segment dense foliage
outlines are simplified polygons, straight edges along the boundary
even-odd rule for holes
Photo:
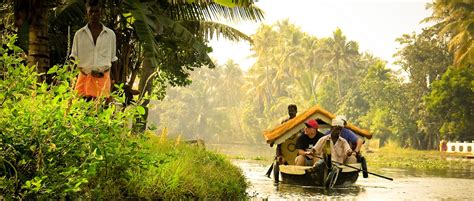
[[[86,101],[77,95],[73,89],[75,77],[74,64],[54,66],[47,73],[55,73],[54,84],[50,85],[37,80],[39,76],[35,68],[26,66],[20,49],[14,45],[14,37],[9,37],[0,49],[0,133],[0,193],[2,199],[120,199],[133,198],[156,199],[187,198],[225,198],[245,196],[246,183],[241,172],[221,156],[187,145],[176,146],[164,139],[158,148],[150,148],[148,136],[131,131],[131,123],[140,115],[144,115],[144,107],[132,105],[123,110],[115,105],[105,105],[104,100]],[[220,173],[206,177],[201,177],[200,172],[207,170]],[[124,101],[125,97],[115,94],[114,99],[119,103]],[[151,180],[145,180],[143,173],[147,175],[161,175]],[[182,171],[178,167],[187,167],[186,171]],[[174,189],[172,185],[186,188]]]
[[[472,70],[448,70],[453,61],[453,55],[449,51],[447,42],[432,29],[426,29],[420,34],[406,34],[396,40],[402,45],[397,54],[397,64],[402,67],[401,71],[395,71],[387,67],[386,62],[367,53],[359,53],[357,42],[348,40],[340,29],[335,30],[332,37],[318,38],[302,32],[299,28],[285,20],[271,25],[262,25],[253,37],[253,49],[256,62],[247,72],[243,72],[231,61],[212,70],[200,69],[190,75],[194,81],[188,88],[173,88],[168,91],[168,97],[154,108],[150,118],[153,123],[161,122],[161,127],[167,126],[171,130],[190,138],[199,138],[219,142],[228,142],[229,137],[235,142],[263,143],[262,131],[278,124],[287,114],[286,106],[295,102],[301,112],[317,103],[333,113],[344,114],[349,117],[349,121],[363,128],[369,129],[380,142],[381,147],[389,139],[396,140],[401,146],[423,149],[436,149],[441,138],[445,137],[450,140],[473,140],[474,136],[466,132],[471,128],[467,122],[474,120],[471,114],[473,102]]]
[[[0,82],[0,87],[2,104],[0,110],[1,152],[3,176],[1,185],[4,196],[13,195],[25,198],[32,196],[40,198],[44,195],[48,197],[54,195],[58,197],[83,194],[87,196],[113,195],[123,190],[127,169],[137,168],[128,164],[140,164],[141,157],[137,153],[137,141],[130,137],[130,130],[126,127],[127,118],[133,118],[139,110],[116,111],[115,106],[105,107],[100,100],[87,102],[72,93],[71,82],[74,75],[69,69],[71,65],[55,66],[47,73],[57,73],[54,86],[43,83],[37,84],[38,75],[34,67],[25,66],[23,60],[16,56],[21,53],[13,45],[13,36],[7,45],[8,49],[1,49],[2,56],[1,63],[2,78]],[[6,51],[13,51],[15,55],[9,56]]]
[[[441,78],[433,83],[431,93],[424,97],[427,104],[428,113],[433,121],[433,122],[437,123],[436,128],[438,128],[441,136],[448,139],[462,139],[466,140],[473,139],[472,131],[474,130],[474,126],[473,122],[474,118],[474,68],[451,68]],[[440,113],[439,111],[445,111],[444,113]]]

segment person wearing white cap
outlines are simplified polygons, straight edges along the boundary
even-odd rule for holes
[[[351,146],[351,149],[355,152],[355,156],[353,155],[349,156],[347,160],[344,162],[349,163],[357,163],[355,162],[361,163],[362,167],[362,169],[366,171],[362,173],[364,178],[368,178],[366,159],[362,156],[360,152],[362,145],[365,142],[353,132],[349,129],[347,127],[347,120],[346,116],[342,115],[339,115],[335,118],[342,120],[344,124],[343,123],[344,126],[341,131],[341,137],[347,140]]]
[[[349,144],[344,138],[340,137],[341,131],[344,126],[344,121],[338,118],[334,118],[331,123],[332,127],[330,134],[327,135],[318,140],[316,144],[313,148],[313,153],[316,155],[321,157],[323,152],[323,146],[329,139],[332,143],[331,144],[331,152],[332,160],[340,163],[344,163],[346,160],[348,156],[352,155],[353,152]]]
[[[338,120],[339,125],[341,122],[339,121],[342,121],[343,124],[341,132],[341,137],[347,140],[350,145],[352,150],[356,153],[356,156],[360,157],[360,150],[362,146],[363,142],[363,140],[357,136],[354,132],[347,128],[347,120],[346,116],[342,115],[338,115],[335,119],[339,119]],[[356,158],[355,157],[350,159],[349,163],[354,163],[356,162]]]

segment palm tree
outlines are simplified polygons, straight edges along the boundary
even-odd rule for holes
[[[9,7],[13,12],[15,28],[16,26],[19,37],[20,45],[28,54],[28,65],[36,65],[38,73],[45,73],[48,69],[50,65],[49,58],[50,52],[49,48],[48,19],[48,12],[50,7],[56,3],[55,1],[33,0],[18,0],[14,1],[10,0],[5,0],[1,2],[4,7]],[[0,16],[1,18],[5,17],[9,15],[7,11]],[[44,80],[45,76],[40,77],[40,81]]]
[[[349,72],[354,65],[354,60],[359,55],[357,42],[353,41],[347,41],[346,36],[342,33],[341,29],[337,28],[333,33],[333,37],[325,40],[325,46],[323,46],[320,52],[329,62],[327,63],[330,67],[331,71],[335,74],[337,87],[338,91],[338,101],[340,101],[343,96],[341,85],[341,76],[344,77],[349,74]]]
[[[233,107],[238,106],[240,102],[241,94],[240,90],[243,84],[243,73],[241,69],[238,64],[237,64],[232,60],[228,60],[224,65],[222,71],[220,74],[221,78],[218,80],[221,80],[218,86],[222,94],[220,95],[223,99],[222,105],[228,107]]]
[[[449,50],[454,53],[454,66],[471,66],[474,62],[474,11],[474,1],[456,0],[436,0],[433,4],[428,4],[428,8],[434,9],[433,10],[432,16],[424,19],[424,21],[434,21],[438,23],[434,27],[438,29],[438,33],[442,36],[446,35],[446,34],[450,36],[449,45]]]
[[[104,24],[115,31],[118,39],[118,57],[121,58],[117,75],[112,75],[118,84],[128,82],[129,87],[133,85],[136,77],[140,76],[139,90],[142,97],[155,89],[163,95],[167,86],[181,86],[189,84],[189,71],[204,65],[213,67],[214,65],[208,55],[211,49],[206,42],[219,35],[231,40],[251,40],[248,36],[231,27],[215,22],[221,20],[236,22],[243,21],[260,21],[263,17],[263,12],[255,6],[253,0],[234,1],[224,0],[209,1],[205,0],[150,1],[120,0],[105,0],[104,5],[105,20]],[[83,19],[85,9],[84,0],[60,0],[52,2],[37,0],[29,1],[23,0],[21,1],[4,1],[15,7],[15,14],[19,16],[28,16],[31,24],[29,45],[31,50],[29,62],[37,64],[40,72],[45,72],[49,65],[49,55],[47,34],[48,26],[48,13],[52,13],[53,26],[64,27],[71,24],[78,25]],[[160,83],[159,87],[154,87],[153,81]],[[147,106],[148,101],[144,101],[142,105]]]
[[[246,35],[233,28],[214,22],[214,20],[247,21],[260,21],[263,16],[262,11],[254,6],[253,0],[232,1],[226,0],[209,1],[205,0],[151,1],[144,2],[131,0],[104,0],[106,19],[104,23],[117,32],[117,39],[126,39],[127,44],[120,44],[119,48],[119,56],[124,55],[128,58],[132,58],[135,62],[123,62],[121,66],[139,63],[143,61],[143,56],[148,58],[155,69],[159,66],[162,73],[169,73],[171,77],[175,77],[179,79],[170,79],[171,84],[186,84],[186,68],[182,69],[186,62],[176,63],[176,59],[182,59],[182,54],[174,56],[163,50],[170,47],[174,50],[192,52],[196,54],[187,53],[188,59],[193,59],[190,55],[194,55],[194,61],[187,60],[187,63],[197,62],[213,65],[207,54],[211,49],[206,45],[206,40],[220,35],[232,40],[250,40]],[[51,21],[55,22],[54,26],[76,23],[83,19],[85,9],[84,0],[60,0],[56,1],[26,0],[15,1],[5,0],[1,3],[13,6],[20,34],[24,26],[30,26],[30,44],[32,48],[31,62],[41,63],[39,69],[44,69],[42,63],[48,63],[47,35],[48,21],[48,13],[51,13]],[[159,60],[162,57],[171,57],[170,61]],[[118,81],[125,81],[126,78],[122,77]],[[176,65],[170,64],[174,58]],[[131,69],[125,69],[125,74]],[[162,64],[168,61],[168,65]],[[130,45],[129,41],[134,42]]]
[[[278,92],[276,88],[281,84],[279,83],[278,85],[274,84],[276,80],[274,79],[276,76],[273,59],[273,55],[278,51],[276,47],[278,43],[275,39],[275,33],[272,29],[272,26],[263,25],[257,30],[256,34],[252,36],[253,42],[252,49],[255,53],[251,56],[258,58],[256,62],[251,68],[248,73],[248,76],[251,81],[246,85],[247,92],[251,93],[253,91],[257,92],[257,94],[263,99],[259,99],[261,107],[259,108],[263,109],[272,105],[274,101],[273,96]]]

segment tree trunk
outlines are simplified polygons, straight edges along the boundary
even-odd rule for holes
[[[139,90],[140,92],[139,99],[142,99],[147,94],[151,94],[153,86],[153,77],[152,75],[155,70],[150,59],[146,58],[145,58],[143,62],[139,85]],[[140,129],[143,132],[146,128],[146,122],[148,114],[148,107],[147,107],[150,101],[149,99],[145,99],[142,104],[142,105],[145,109],[145,114],[141,120],[142,125]]]
[[[336,64],[335,75],[336,73],[336,79],[338,94],[337,104],[339,107],[339,104],[341,100],[342,96],[340,84],[339,71],[339,59],[337,59]]]
[[[46,73],[50,66],[49,46],[48,27],[48,9],[45,1],[41,1],[39,6],[35,12],[38,12],[35,19],[33,19],[29,28],[29,32],[28,57],[28,61],[29,65],[36,65],[38,73]],[[46,76],[44,75],[40,78],[40,82],[45,80]]]

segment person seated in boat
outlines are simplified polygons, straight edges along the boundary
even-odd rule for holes
[[[318,132],[319,125],[318,124],[316,120],[312,119],[309,120],[305,122],[306,127],[305,127],[303,132],[299,134],[296,143],[297,156],[295,159],[295,164],[301,166],[310,166],[314,164],[317,160],[314,160],[313,156],[310,150],[319,139],[324,136],[322,133]]]
[[[364,142],[362,139],[357,136],[354,132],[347,128],[347,120],[346,116],[342,115],[339,115],[335,117],[343,122],[344,127],[342,127],[340,136],[346,140],[349,144],[355,155],[351,155],[347,160],[346,162],[351,163],[356,163],[361,156],[360,152],[362,145]]]
[[[312,153],[319,158],[321,158],[323,154],[323,148],[327,141],[330,141],[331,157],[334,162],[344,163],[348,157],[354,153],[349,144],[345,139],[341,137],[342,130],[344,126],[344,122],[339,118],[332,119],[331,125],[332,127],[329,133],[320,139],[312,149]]]

